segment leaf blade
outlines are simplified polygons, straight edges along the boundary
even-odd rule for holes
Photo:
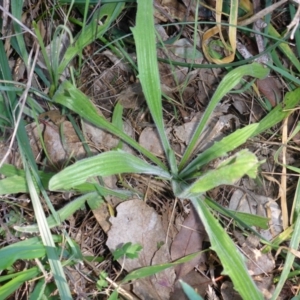
[[[66,168],[51,178],[49,184],[49,190],[70,189],[77,185],[82,184],[90,177],[97,176],[104,176],[102,177],[123,173],[138,173],[151,174],[163,177],[168,179],[172,178],[170,174],[159,167],[153,166],[138,158],[121,150],[113,151],[102,153],[93,157],[83,159]]]

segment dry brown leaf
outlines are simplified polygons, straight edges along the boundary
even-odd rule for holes
[[[60,133],[60,128],[50,121],[44,124],[39,124],[33,123],[26,126],[26,130],[28,134],[30,143],[34,156],[39,160],[40,155],[43,150],[40,138],[42,136],[47,154],[51,161],[51,164],[56,167],[60,167],[68,160],[72,157],[79,159],[83,158],[86,154],[82,144],[77,135],[70,121],[65,121],[60,124],[62,132],[62,136]]]
[[[208,285],[209,282],[210,284],[210,279],[209,279],[203,275],[193,270],[187,274],[183,277],[180,279],[186,283],[190,285],[193,289],[197,291],[198,294],[204,298],[206,294],[206,290]],[[174,291],[172,293],[170,297],[170,300],[188,300],[187,296],[185,294],[182,289],[181,285],[179,281],[177,281],[174,287]]]
[[[268,99],[272,106],[273,107],[275,107],[278,103],[282,101],[282,96],[277,84],[276,80],[272,77],[267,77],[263,79],[258,79],[256,82],[258,89],[262,95],[263,95]]]
[[[248,271],[250,275],[256,275],[265,274],[269,273],[273,271],[275,267],[275,262],[273,257],[271,253],[263,253],[257,248],[259,245],[259,238],[253,235],[249,235],[246,239],[240,231],[234,231],[234,235],[238,242],[241,246],[242,251],[245,255],[247,259],[246,263]]]
[[[110,230],[111,226],[111,224],[108,220],[111,215],[111,213],[109,209],[110,207],[115,208],[117,204],[118,204],[122,201],[120,199],[114,196],[110,195],[104,197],[106,203],[92,210],[95,217],[97,221],[105,233],[106,233]],[[103,179],[105,186],[111,189],[116,189],[117,187],[116,182],[117,184],[117,180],[116,176],[112,175],[113,176],[108,176],[103,178]]]
[[[221,288],[221,293],[224,300],[242,300],[242,299],[238,292],[234,290],[233,283],[228,281],[226,281],[222,283]]]
[[[283,228],[282,229],[281,211],[277,203],[272,199],[268,197],[260,195],[255,194],[249,191],[248,192],[251,196],[248,195],[238,188],[233,194],[230,200],[229,209],[236,211],[258,215],[270,218],[269,225],[271,229],[264,230],[260,229],[260,233],[265,239],[270,240],[277,235],[282,232]]]
[[[175,238],[172,244],[171,249],[171,254],[172,260],[176,260],[185,256],[189,254],[197,252],[202,250],[202,243],[204,238],[206,234],[204,227],[196,211],[192,208],[189,214],[183,223],[181,229]],[[200,255],[187,262],[176,266],[175,270],[177,279],[181,278],[187,274],[194,268],[201,263],[204,263],[206,259],[204,254],[198,254]]]
[[[89,141],[93,153],[97,153],[102,149],[106,150],[110,150],[118,146],[120,139],[109,133],[99,128],[88,122],[83,120],[82,123],[82,129],[85,137],[87,141]],[[131,124],[129,120],[126,120],[123,124],[123,132],[130,136],[134,138],[134,131]],[[131,147],[124,143],[123,144],[123,150],[133,154],[134,152]]]
[[[139,144],[146,149],[155,155],[159,156],[163,156],[164,155],[164,151],[159,137],[158,134],[157,130],[151,127],[146,127],[141,133],[139,139]]]
[[[180,1],[176,0],[155,0],[155,13],[154,15],[156,19],[156,23],[159,23],[159,20],[163,22],[167,22],[173,19],[184,20],[186,19],[186,8]],[[188,20],[191,21],[193,20],[192,16],[188,16]]]
[[[141,244],[143,248],[138,258],[132,259],[120,259],[119,262],[128,272],[141,267],[170,262],[170,257],[169,252],[166,246],[159,247],[158,245],[165,242],[166,238],[166,234],[163,229],[161,218],[155,211],[144,202],[140,200],[130,200],[117,205],[117,217],[109,219],[112,224],[111,231],[108,231],[108,239],[106,244],[112,252],[119,246],[128,242]],[[152,276],[141,280],[137,280],[134,284],[134,291],[143,299],[168,299],[175,279],[175,274],[173,269],[167,269],[156,276]]]

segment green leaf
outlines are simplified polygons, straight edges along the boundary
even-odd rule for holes
[[[61,221],[62,222],[67,219],[83,206],[85,202],[89,200],[89,199],[93,199],[97,193],[89,193],[77,198],[69,203],[59,210],[56,212],[58,213],[60,222],[56,222],[58,221],[52,216],[47,217],[47,223],[50,229],[57,226],[61,225]],[[14,229],[18,231],[23,232],[32,233],[39,232],[39,228],[37,224],[32,224],[34,225],[24,226],[14,226]]]
[[[219,157],[225,156],[229,152],[235,149],[246,142],[254,133],[258,128],[260,124],[252,124],[240,129],[236,130],[236,131],[228,136],[224,137],[221,141],[213,143],[215,144],[197,156],[197,158],[192,161],[186,168],[179,173],[180,178],[185,179],[189,178],[196,171],[200,171],[201,167],[205,165],[211,161]]]
[[[153,2],[151,1],[137,0],[138,5],[136,21],[136,26],[130,30],[132,30],[135,41],[136,51],[138,64],[139,76],[138,76],[142,87],[145,98],[160,137],[162,144],[170,165],[173,174],[177,174],[177,166],[174,152],[171,148],[164,128],[163,114],[162,105],[160,80],[157,57],[155,35],[154,15],[153,6]]]
[[[49,189],[52,190],[69,189],[85,182],[89,177],[98,176],[104,176],[102,177],[123,173],[139,173],[156,175],[168,179],[172,178],[170,174],[162,169],[155,166],[153,166],[138,158],[121,150],[116,151],[112,151],[100,154],[90,158],[83,159],[66,168],[59,173],[52,177],[49,183]]]
[[[140,146],[137,142],[127,135],[121,130],[116,126],[107,121],[104,117],[99,115],[95,108],[91,103],[89,98],[85,95],[68,81],[64,81],[56,92],[53,98],[53,101],[62,105],[77,113],[79,115],[86,120],[99,127],[111,133],[120,138],[125,142],[143,154],[163,169],[167,170],[166,166],[156,157],[150,152],[144,148]]]
[[[257,174],[257,169],[260,164],[254,154],[246,149],[244,149],[237,153],[233,156],[228,158],[219,165],[216,169],[208,171],[203,175],[195,182],[190,186],[185,189],[178,197],[183,198],[188,198],[197,195],[202,194],[207,191],[210,190],[219,185],[232,184],[243,176],[247,174],[250,178],[255,178]]]
[[[30,259],[40,258],[46,255],[45,248],[42,242],[41,238],[35,237],[4,247],[0,251],[0,258],[1,256],[0,265],[0,270],[3,270],[11,266],[16,260],[21,259],[21,260]],[[56,242],[60,241],[60,238],[56,236],[53,236]]]
[[[190,254],[171,263],[168,263],[150,266],[148,267],[144,267],[133,271],[126,276],[123,280],[124,283],[133,280],[150,276],[162,271],[166,269],[177,265],[183,263],[187,262],[191,260],[204,251],[200,251],[195,253]]]
[[[118,290],[116,290],[118,289],[114,290],[108,299],[109,300],[118,300]]]
[[[293,230],[293,233],[289,244],[289,248],[297,250],[299,248],[300,240],[300,230],[298,230],[300,227],[300,212],[299,208],[300,196],[300,180],[298,179],[298,180],[297,186],[294,198],[295,197],[294,201],[296,202],[296,206],[297,208],[295,212],[295,218],[294,225],[295,230]],[[291,251],[288,251],[284,262],[284,266],[281,272],[279,281],[278,282],[275,291],[274,291],[271,299],[274,300],[278,299],[278,297],[288,277],[296,257]]]
[[[142,249],[142,246],[139,244],[133,244],[130,242],[128,242],[115,250],[112,254],[113,254],[114,260],[117,260],[125,255],[127,257],[131,259],[137,258],[139,254],[139,253]]]
[[[266,116],[261,120],[260,119],[259,125],[256,130],[253,134],[252,136],[254,137],[275,125],[280,122],[291,114],[293,109],[295,108],[295,106],[299,104],[300,94],[300,88],[298,88],[293,91],[289,92],[285,94],[283,102],[279,104]]]
[[[0,287],[0,299],[5,299],[13,293],[24,283],[36,277],[40,274],[40,270],[36,267],[35,267],[28,270],[22,272],[13,279],[11,280],[7,283]]]
[[[58,75],[60,75],[64,72],[66,68],[73,58],[77,55],[81,55],[83,49],[88,45],[97,39],[105,34],[109,28],[112,22],[119,16],[122,11],[124,7],[124,2],[117,1],[113,3],[108,3],[100,6],[94,13],[92,18],[89,22],[89,24],[85,26],[84,32],[80,32],[76,38],[75,43],[69,46],[59,66],[58,71]],[[99,26],[99,20],[101,24]]]
[[[23,159],[24,168],[26,173],[26,176],[29,192],[31,198],[34,211],[42,241],[45,246],[47,258],[56,284],[61,298],[64,299],[72,299],[71,293],[66,278],[63,267],[58,255],[54,241],[53,237],[47,223],[45,213],[42,206],[39,196],[38,191],[42,187],[36,180],[29,168],[28,161]],[[57,214],[55,210],[53,210],[52,213]],[[66,237],[67,241],[70,238]]]
[[[220,260],[224,270],[223,270],[222,274],[229,275],[234,285],[235,291],[236,289],[244,300],[260,300],[264,299],[260,292],[253,281],[248,271],[242,255],[236,247],[234,243],[216,219],[208,209],[206,205],[201,199],[195,198],[191,198],[191,200],[202,221],[210,240],[212,250],[216,252]]]
[[[250,226],[255,226],[260,228],[263,229],[268,229],[269,227],[269,218],[263,217],[261,216],[248,213],[239,212],[227,209],[220,205],[216,202],[206,197],[204,200],[206,204],[214,210],[218,212],[227,217],[231,218],[244,228],[246,224],[247,227],[248,225],[248,229],[251,230]]]
[[[28,193],[28,188],[25,176],[25,174],[24,170],[19,169],[11,165],[5,164],[0,168],[0,173],[7,177],[9,177],[4,179],[0,180],[0,195],[6,194],[19,193]],[[43,186],[47,188],[49,180],[53,175],[53,173],[38,172],[40,178]]]
[[[10,194],[19,193],[23,193],[28,192],[28,190],[25,178],[24,177],[16,176],[13,176],[0,180],[0,195]]]
[[[104,287],[105,289],[108,285],[108,283],[106,279],[108,275],[106,272],[102,271],[100,274],[99,279],[97,282],[97,286],[101,291]]]
[[[21,193],[28,193],[28,188],[25,176],[24,170],[19,169],[11,165],[6,165],[0,168],[0,174],[9,177],[4,179],[0,180],[0,194]],[[112,195],[121,199],[124,200],[133,195],[130,191],[118,189],[114,190],[101,186],[96,183],[89,183],[87,182],[74,187],[75,191],[81,193],[86,193],[96,191],[103,197]],[[41,182],[45,189],[48,189],[48,185],[50,180],[55,173],[38,172],[39,177],[41,180]]]
[[[181,280],[179,280],[180,283],[184,292],[188,298],[190,300],[203,300],[203,298],[198,294],[196,292],[192,287],[183,281]]]
[[[199,137],[203,131],[214,109],[223,96],[236,86],[241,80],[245,76],[251,76],[257,78],[263,78],[267,76],[270,70],[257,63],[252,63],[252,64],[239,67],[233,70],[226,75],[222,80],[209,103],[206,110],[201,119],[183,156],[179,166],[179,170],[183,169],[189,159],[190,159],[197,144]]]
[[[293,51],[290,47],[288,43],[283,42],[278,45],[278,47],[285,56],[291,61],[293,66],[296,68],[297,68],[298,72],[300,72],[300,63]],[[269,24],[268,29],[269,34],[277,38],[282,38],[282,37],[271,24]]]

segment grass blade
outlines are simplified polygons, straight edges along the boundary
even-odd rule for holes
[[[8,295],[9,296],[21,286],[22,284],[31,279],[38,276],[40,272],[41,271],[37,268],[32,268],[28,270],[27,270],[24,272],[23,272],[7,283],[0,287],[0,298],[3,299],[7,299]]]
[[[48,226],[50,229],[56,226],[58,226],[83,206],[85,202],[89,200],[91,198],[95,197],[96,193],[91,193],[89,194],[85,194],[82,196],[77,198],[69,203],[59,210],[57,211],[58,217],[59,215],[60,222],[56,222],[58,221],[52,216],[47,217],[47,222]],[[21,232],[34,233],[39,232],[39,228],[37,224],[32,224],[34,225],[22,226],[23,227],[18,226],[14,226],[14,229]]]
[[[212,170],[205,172],[202,176],[186,189],[177,197],[182,198],[189,198],[203,193],[210,190],[219,185],[233,184],[239,179],[246,174],[251,178],[255,178],[257,174],[257,169],[260,164],[254,154],[246,149],[244,149],[224,161],[216,168]]]
[[[193,153],[200,135],[203,131],[214,109],[223,96],[236,86],[244,76],[251,76],[257,78],[262,78],[266,77],[270,70],[257,63],[252,63],[251,65],[247,65],[239,67],[233,70],[226,75],[221,82],[218,87],[209,103],[206,110],[201,119],[185,152],[179,165],[179,170],[182,170]]]
[[[103,117],[99,115],[94,106],[91,104],[89,99],[80,91],[69,82],[68,81],[64,81],[59,88],[53,97],[53,101],[62,105],[66,107],[80,115],[81,117],[95,125],[111,133],[120,138],[125,142],[143,154],[163,169],[167,170],[166,166],[155,156],[153,154],[142,147],[134,140],[127,135],[121,130],[117,127],[109,122]]]
[[[260,299],[264,299],[262,295],[256,286],[249,274],[242,255],[237,249],[234,243],[208,209],[204,201],[197,198],[190,198],[203,223],[210,240],[211,247],[218,255],[221,261],[224,270],[221,274],[229,275],[234,285],[235,290],[237,290],[243,299],[247,300]]]
[[[272,296],[272,300],[276,300],[282,290],[286,280],[288,277],[291,270],[291,268],[296,257],[295,256],[291,251],[288,251],[285,260],[283,269],[281,272],[280,278],[277,284]],[[300,228],[300,212],[299,208],[300,198],[300,180],[298,180],[297,188],[295,192],[295,198],[294,200],[296,204],[295,207],[297,207],[299,211],[295,211],[296,218],[295,223],[295,229],[293,232],[289,246],[290,249],[298,250],[299,245],[300,241],[300,230],[296,230]]]
[[[85,26],[84,35],[82,31],[76,38],[74,45],[69,46],[67,50],[61,63],[58,68],[58,75],[60,76],[64,71],[73,58],[77,55],[81,53],[84,48],[95,40],[100,37],[105,33],[106,33],[109,27],[112,23],[119,15],[124,7],[124,2],[118,2],[120,1],[112,3],[108,3],[101,6],[95,11],[92,19],[89,24]],[[106,20],[102,25],[98,25],[98,20]]]
[[[170,165],[173,174],[177,174],[177,166],[174,152],[171,148],[164,128],[162,109],[162,98],[158,65],[156,49],[153,5],[152,1],[137,0],[138,6],[136,22],[136,27],[131,29],[133,33],[135,41],[138,64],[139,77],[147,103],[161,140],[162,144]]]
[[[197,156],[185,169],[180,172],[179,176],[186,179],[195,176],[193,173],[199,171],[200,171],[201,167],[205,165],[211,161],[219,157],[225,156],[229,152],[235,149],[246,142],[253,134],[256,131],[259,124],[252,124],[247,126],[242,129],[236,130],[235,132],[224,138],[219,142],[215,142],[213,146],[209,148]]]
[[[159,167],[153,166],[138,158],[121,150],[113,151],[103,153],[90,158],[83,159],[66,168],[59,173],[52,177],[49,183],[49,190],[56,190],[63,189],[67,190],[85,182],[89,177],[98,176],[108,176],[123,173],[136,173],[151,174],[170,179],[171,175]]]
[[[35,214],[39,228],[40,234],[46,249],[48,259],[51,269],[53,273],[54,279],[58,289],[61,299],[73,299],[66,279],[62,265],[59,259],[58,253],[56,252],[56,248],[50,230],[46,221],[45,213],[44,212],[34,183],[35,181],[26,165],[25,166],[26,176],[29,190]]]

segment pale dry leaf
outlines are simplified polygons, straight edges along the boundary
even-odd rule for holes
[[[272,199],[268,197],[260,195],[255,194],[249,191],[250,196],[246,194],[241,190],[237,189],[232,195],[229,205],[229,209],[240,212],[248,213],[270,218],[269,224],[270,228],[266,230],[261,229],[259,232],[265,239],[270,240],[283,231],[283,227],[282,229],[281,211],[278,204]]]
[[[199,74],[199,70],[190,71],[189,68],[179,66],[175,67],[165,63],[159,61],[159,68],[161,83],[169,89],[181,88],[182,83],[185,87]],[[190,56],[190,47],[186,46],[187,42],[179,42],[183,44],[178,46],[174,45],[170,45],[167,47],[162,48],[158,48],[157,55],[159,58],[168,59],[174,60],[180,62],[186,62],[187,55]],[[197,56],[196,57],[197,63],[201,63],[203,59],[201,56],[201,52],[197,52]],[[166,33],[160,28],[159,33],[162,39],[166,39]],[[178,49],[177,54],[174,53],[174,49]]]
[[[111,195],[103,197],[105,198],[105,200],[106,204],[100,205],[100,207],[98,207],[92,210],[95,217],[97,221],[105,233],[109,231],[111,227],[111,223],[109,221],[110,215],[111,217],[108,207],[109,204],[112,208],[115,208],[117,204],[118,204],[122,201],[121,200],[115,196]],[[116,189],[117,187],[116,182],[117,184],[117,179],[115,175],[111,175],[113,176],[108,176],[103,178],[103,179],[105,186],[111,189]]]
[[[201,64],[203,60],[203,54],[199,51],[194,49],[194,45],[192,45],[188,39],[184,38],[176,41],[168,48],[171,52],[172,51],[175,56],[185,60],[188,63],[194,63]],[[200,39],[198,39],[197,44],[200,44]]]
[[[166,22],[175,19],[181,20],[186,19],[186,8],[180,1],[176,0],[155,0],[154,5],[155,3],[155,13],[154,15],[156,19],[156,23]],[[192,21],[193,20],[191,15],[188,16],[188,21]]]
[[[77,159],[82,159],[86,154],[82,144],[79,139],[70,121],[66,121],[61,124],[63,132],[63,136],[61,136],[59,131],[59,127],[49,122],[49,125],[46,125],[43,136],[44,140],[45,148],[50,158],[52,163],[56,165],[60,165],[62,164],[72,157],[74,157]],[[64,141],[61,140],[64,139]]]
[[[278,81],[274,80],[276,79],[272,77],[267,77],[263,79],[258,79],[256,82],[258,88],[261,94],[267,98],[272,106],[273,107],[274,107],[279,103],[282,101],[282,95],[278,86],[279,85]]]
[[[262,293],[265,299],[267,300],[272,299],[273,293],[274,295],[275,286],[273,283],[274,278],[273,277],[271,274],[268,274],[268,276],[261,275],[257,276],[254,277],[254,281],[256,284],[258,288]],[[281,295],[276,299],[278,300],[282,300],[287,298],[283,297]]]
[[[49,122],[49,125],[46,125],[43,136],[44,140],[45,148],[50,158],[51,162],[52,163],[57,166],[61,164],[68,159],[68,156],[62,144],[59,131],[59,128],[54,125],[54,124]]]
[[[28,134],[31,148],[36,159],[39,161],[39,157],[43,150],[40,138],[41,136],[43,138],[46,152],[51,161],[51,164],[53,164],[57,167],[62,165],[68,160],[72,157],[79,159],[84,158],[86,154],[82,144],[77,135],[70,121],[64,121],[60,124],[62,131],[62,136],[60,133],[60,128],[50,121],[46,122],[48,123],[43,124],[39,124],[33,123],[26,126],[26,130]]]
[[[104,130],[103,130],[84,120],[82,122],[82,128],[85,138],[89,143],[91,147],[93,153],[97,153],[101,150],[110,150],[118,146],[120,139],[111,134]],[[123,121],[123,131],[130,137],[134,138],[134,131],[132,126],[129,120]],[[134,153],[131,147],[130,147],[125,143],[123,143],[123,150],[129,153]]]
[[[225,136],[222,131],[231,129],[232,125],[232,120],[234,120],[235,128],[239,128],[240,124],[238,118],[232,114],[217,116],[219,114],[215,113],[213,117],[209,121],[202,133],[197,142],[197,146],[195,148],[195,153],[198,153],[199,151],[203,151],[212,145],[215,141],[219,141]],[[174,134],[177,139],[178,140],[184,143],[184,145],[188,145],[190,142],[196,128],[199,123],[198,116],[197,118],[193,118],[193,120],[182,125],[174,127]],[[183,149],[186,147],[182,147]]]
[[[65,121],[61,123],[63,135],[60,139],[64,139],[63,144],[68,156],[68,158],[73,157],[77,159],[81,159],[85,157],[86,153],[82,143],[79,138],[71,122],[67,121]]]
[[[221,293],[224,300],[242,300],[241,296],[239,295],[237,291],[235,291],[233,286],[232,282],[226,281],[222,283],[221,288]]]
[[[206,290],[208,285],[209,282],[210,284],[210,279],[206,277],[198,272],[197,272],[193,270],[181,278],[181,280],[190,285],[193,289],[197,291],[198,294],[204,298],[206,294]],[[188,298],[185,294],[182,289],[182,287],[179,281],[178,280],[175,284],[174,289],[170,296],[170,300],[188,300]]]
[[[164,151],[159,137],[158,134],[157,130],[151,127],[146,127],[141,133],[139,139],[139,144],[146,149],[155,155],[159,156],[163,156],[164,155]]]
[[[185,256],[189,254],[197,252],[202,250],[202,243],[204,238],[206,234],[204,227],[196,211],[192,208],[189,214],[183,223],[179,232],[175,238],[172,244],[171,249],[171,254],[172,260],[176,260]],[[206,258],[204,254],[200,254],[188,262],[176,266],[175,270],[177,279],[180,279],[194,269],[197,265],[202,264],[204,265]]]
[[[141,200],[130,200],[117,205],[117,217],[110,217],[111,228],[108,232],[108,239],[106,243],[111,252],[123,244],[130,242],[134,244],[140,244],[143,248],[138,257],[134,259],[123,258],[118,261],[129,272],[135,269],[152,265],[155,256],[155,263],[165,263],[170,261],[170,257],[168,249],[163,246],[160,250],[158,245],[165,242],[166,238],[166,234],[163,229],[161,218],[153,208],[149,207],[146,203]],[[142,299],[168,299],[167,295],[170,293],[175,279],[175,272],[164,272],[163,278],[154,276],[141,280],[137,280],[135,284],[135,290],[140,291]]]
[[[253,235],[249,235],[246,239],[240,231],[234,231],[234,235],[241,247],[243,254],[247,257],[246,263],[249,274],[253,276],[254,275],[266,274],[270,273],[274,270],[275,266],[275,262],[273,257],[271,253],[263,253],[257,248],[259,245],[259,238]]]
[[[111,226],[108,220],[110,216],[109,211],[107,205],[104,205],[104,204],[99,207],[95,209],[93,209],[93,213],[98,223],[101,227],[106,234],[109,230],[110,230]]]

